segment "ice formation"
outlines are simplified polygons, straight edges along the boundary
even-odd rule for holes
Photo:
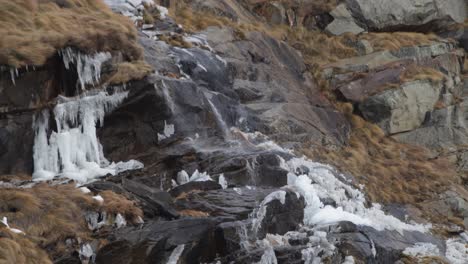
[[[223,189],[227,189],[228,188],[228,184],[226,178],[225,180],[224,174],[221,174],[219,177],[218,182],[221,186]]]
[[[286,162],[286,166],[290,172],[288,176],[288,183],[296,188],[306,200],[306,207],[304,213],[304,223],[311,226],[316,225],[326,225],[336,223],[342,221],[350,221],[358,225],[363,225],[370,226],[378,230],[382,230],[386,229],[399,231],[400,233],[404,230],[411,230],[423,232],[427,231],[430,227],[429,225],[411,224],[405,223],[390,215],[387,215],[381,210],[380,205],[376,204],[369,208],[365,206],[366,202],[364,194],[358,190],[338,179],[330,166],[314,162],[304,158],[294,158]],[[338,207],[324,206],[321,200],[325,198],[332,199]]]
[[[188,173],[184,170],[181,170],[177,175],[177,181],[178,185],[182,185],[188,183],[188,182],[201,181],[213,181],[213,180],[210,175],[206,172],[201,173],[197,170],[189,177]]]
[[[86,85],[93,85],[98,84],[100,79],[101,73],[101,67],[104,62],[108,61],[113,56],[108,52],[101,52],[91,55],[83,54],[71,48],[67,48],[62,50],[59,54],[62,56],[65,67],[68,70],[71,64],[75,65],[78,76],[78,80],[80,84],[81,89],[84,90]]]
[[[468,259],[468,241],[463,238],[455,238],[453,239],[448,239],[446,242],[446,258],[453,264],[466,264]]]
[[[167,124],[165,120],[164,124],[165,123],[164,129],[162,134],[159,134],[158,132],[158,141],[162,141],[162,140],[170,138],[175,132],[175,128],[173,124]]]
[[[167,264],[177,264],[179,259],[182,254],[184,250],[185,245],[183,243],[182,245],[178,245],[173,251],[170,256],[168,261]]]
[[[440,254],[439,250],[437,246],[431,243],[417,243],[411,247],[406,248],[403,252],[404,255],[415,257],[435,256],[439,256]]]
[[[111,163],[104,157],[102,147],[96,135],[96,127],[104,124],[104,115],[111,111],[127,97],[128,92],[117,92],[110,94],[104,91],[100,91],[92,94],[86,94],[79,98],[62,98],[53,110],[53,116],[55,120],[56,131],[52,131],[49,126],[51,115],[50,110],[44,110],[34,120],[35,136],[35,141],[33,149],[34,169],[33,180],[49,180],[56,176],[69,178],[81,183],[87,182],[95,178],[109,174],[114,175],[126,170],[143,168],[143,164],[133,160],[127,162]]]
[[[1,223],[8,229],[12,232],[18,234],[24,234],[22,235],[26,234],[22,231],[18,229],[14,228],[12,228],[9,226],[7,217],[3,217],[3,218],[0,222]]]
[[[256,235],[266,214],[267,207],[269,203],[275,200],[279,200],[283,205],[285,204],[285,200],[286,192],[282,190],[278,191],[273,192],[266,196],[259,206],[259,207],[254,210],[249,217],[250,218],[252,219],[252,230],[254,235]]]

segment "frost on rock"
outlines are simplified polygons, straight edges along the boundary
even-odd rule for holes
[[[62,57],[66,69],[69,70],[71,64],[74,64],[76,68],[78,76],[78,80],[80,84],[82,90],[85,90],[86,85],[94,85],[98,84],[101,76],[101,68],[102,64],[112,58],[111,54],[108,52],[100,52],[93,55],[82,54],[81,52],[78,52],[71,48],[66,48],[59,53]]]
[[[175,132],[175,128],[173,124],[167,124],[165,120],[165,125],[164,127],[163,134],[159,134],[158,132],[158,141],[162,141],[162,140],[170,138]]]
[[[188,174],[184,169],[177,174],[177,181],[178,185],[182,185],[188,183],[188,182],[203,181],[213,181],[213,180],[207,172],[200,173],[197,169],[189,178],[189,175]]]
[[[81,245],[79,252],[79,256],[82,261],[85,261],[90,259],[95,255],[93,249],[90,244],[86,243],[86,244]],[[85,263],[87,262],[82,262]]]
[[[221,185],[222,189],[226,189],[228,188],[228,184],[226,178],[225,180],[224,174],[222,174],[219,176],[218,183]]]
[[[273,247],[269,246],[267,247],[266,248],[264,253],[262,256],[260,261],[255,264],[276,264],[278,263],[277,260]]]
[[[467,241],[462,238],[460,239],[448,239],[446,242],[446,258],[453,264],[466,264],[468,259],[468,241]]]
[[[115,224],[117,228],[119,228],[123,227],[127,225],[127,223],[124,217],[119,213],[119,215],[118,213],[115,219]]]
[[[406,248],[403,252],[404,255],[415,257],[416,257],[439,256],[440,254],[438,247],[436,245],[429,243],[417,243],[411,247]]]
[[[96,135],[96,126],[103,126],[105,114],[110,112],[122,102],[127,96],[128,92],[116,92],[112,95],[103,91],[73,99],[61,97],[59,102],[53,110],[53,115],[56,125],[56,131],[52,131],[49,127],[51,116],[50,110],[43,110],[34,120],[35,138],[33,149],[34,171],[33,180],[49,180],[56,176],[68,178],[83,183],[108,174],[115,175],[123,171],[143,168],[143,163],[132,160],[127,162],[111,163],[104,157],[102,147]]]
[[[252,230],[255,237],[257,233],[266,214],[267,206],[269,203],[275,200],[279,200],[283,205],[285,204],[285,200],[286,192],[281,190],[280,191],[276,191],[271,193],[267,196],[264,199],[259,206],[259,207],[254,210],[249,216],[252,220]]]
[[[177,264],[179,259],[182,254],[184,250],[185,245],[183,243],[182,245],[178,245],[172,252],[167,263],[168,264]]]

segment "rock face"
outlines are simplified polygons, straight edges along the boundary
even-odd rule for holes
[[[412,1],[400,0],[390,1],[380,0],[376,1],[358,0],[347,0],[346,2],[348,7],[359,24],[370,31],[389,31],[417,29],[425,31],[431,30],[431,27],[441,27],[455,23],[461,23],[467,18],[467,11],[466,2],[462,0],[432,0]]]
[[[379,124],[386,131],[391,134],[405,132],[420,127],[426,117],[426,113],[433,109],[439,97],[442,87],[442,83],[434,84],[429,81],[415,81],[403,84],[399,90],[390,90],[369,98],[364,103],[360,105],[360,109],[366,119]]]
[[[53,106],[57,100],[71,103],[108,88],[126,95],[110,112],[99,109],[99,118],[91,119],[100,145],[96,148],[111,162],[134,159],[142,162],[146,167],[102,177],[85,185],[91,192],[112,191],[135,201],[145,214],[136,225],[109,227],[95,230],[94,242],[106,240],[106,244],[87,254],[98,263],[349,263],[352,256],[358,263],[394,263],[400,260],[405,249],[419,243],[429,244],[440,251],[439,258],[445,256],[446,243],[422,225],[404,223],[406,213],[401,214],[400,220],[385,214],[378,205],[372,205],[351,178],[341,174],[329,166],[313,162],[290,149],[300,149],[307,143],[333,150],[347,145],[351,128],[349,121],[324,94],[312,76],[301,54],[287,43],[260,32],[248,32],[242,36],[230,27],[209,27],[198,33],[187,33],[169,17],[160,17],[155,23],[140,29],[139,38],[147,62],[154,67],[154,72],[142,79],[132,81],[121,87],[87,87],[83,92],[77,85],[77,68],[65,69],[61,59],[52,58],[50,64],[31,72],[20,68],[13,84],[9,71],[2,69],[0,83],[0,174],[33,172],[34,121],[41,110]],[[468,105],[459,99],[464,93],[461,77],[463,52],[449,41],[436,41],[427,45],[407,46],[392,50],[375,51],[370,42],[361,38],[357,44],[361,55],[325,65],[321,68],[338,100],[354,104],[356,114],[381,126],[385,133],[402,141],[424,145],[433,148],[454,147],[461,167],[468,171],[468,154],[457,148],[468,142],[465,120]],[[304,25],[308,19],[316,27],[334,35],[405,29],[423,30],[430,26],[442,26],[464,19],[465,1],[379,1],[349,0],[339,5],[330,13],[310,7],[314,1],[291,1],[289,6],[280,1],[209,1],[193,0],[190,7],[222,15],[239,22],[255,21],[260,15],[272,24]],[[458,189],[449,189],[442,194],[435,207],[467,217],[467,201]],[[143,1],[107,1],[114,9],[141,24]],[[413,67],[426,69],[442,78],[401,78]],[[59,131],[51,117],[49,135]],[[186,45],[177,45],[164,39],[176,39]],[[174,1],[158,1],[166,6]],[[74,145],[61,142],[65,149]],[[299,11],[302,2],[308,7]],[[102,71],[112,66],[103,64]],[[44,155],[59,155],[52,151]]]

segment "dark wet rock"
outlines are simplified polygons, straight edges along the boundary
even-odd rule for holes
[[[214,190],[202,192],[196,192],[188,193],[187,196],[182,199],[177,200],[177,204],[178,208],[196,210],[205,212],[212,216],[226,217],[235,220],[245,220],[248,216],[269,193],[270,193],[275,189],[252,188],[242,187],[244,188]]]
[[[173,197],[177,197],[184,193],[187,193],[195,191],[201,191],[205,192],[207,191],[221,189],[222,187],[218,183],[211,181],[192,181],[194,182],[189,182],[185,184],[176,187],[169,192]]]
[[[3,116],[0,112],[0,174],[31,174],[33,170],[32,147],[34,140],[34,131],[32,130],[33,120],[32,113],[27,113],[12,115],[8,114]]]
[[[378,231],[370,227],[363,226],[359,226],[346,222],[340,222],[328,236],[329,240],[336,240],[338,249],[343,256],[353,256],[355,260],[362,261],[366,263],[394,263],[401,258],[402,252],[408,247],[413,246],[416,242],[431,243],[437,246],[441,252],[445,252],[445,243],[442,239],[437,238],[430,234],[413,231],[402,231],[402,232],[386,230],[382,231]]]
[[[274,200],[267,204],[266,213],[258,231],[257,236],[261,239],[268,233],[272,234],[276,234],[283,235],[289,231],[293,231],[297,229],[302,223],[304,218],[304,211],[305,205],[304,198],[295,193],[291,191],[287,191],[285,198],[285,203],[283,204],[278,200]]]
[[[181,220],[150,222],[145,224],[141,227],[137,228],[124,228],[115,233],[113,241],[98,251],[96,259],[96,263],[114,263],[113,260],[122,263],[166,263],[170,255],[175,248],[180,245],[184,245],[184,249],[180,261],[184,263],[198,263],[211,261],[215,258],[218,251],[217,245],[214,241],[214,232],[217,221],[216,219],[179,219]]]
[[[133,180],[124,179],[122,183],[122,187],[129,192],[137,196],[143,201],[144,205],[143,207],[145,211],[149,213],[149,215],[161,215],[170,218],[177,218],[179,215],[173,207],[174,202],[170,194],[164,191],[159,190],[148,186]]]

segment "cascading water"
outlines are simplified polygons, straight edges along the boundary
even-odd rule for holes
[[[96,135],[96,126],[103,125],[105,114],[111,111],[125,99],[128,92],[117,91],[112,94],[104,91],[100,91],[94,94],[90,94],[74,99],[61,97],[61,102],[57,104],[53,110],[53,114],[56,124],[57,131],[51,131],[49,124],[51,114],[49,110],[43,110],[36,118],[34,123],[35,133],[34,156],[34,169],[33,180],[48,180],[58,175],[81,182],[86,182],[100,176],[108,174],[114,175],[125,170],[142,168],[143,164],[137,161],[131,160],[127,162],[111,163],[104,157],[102,147]]]

